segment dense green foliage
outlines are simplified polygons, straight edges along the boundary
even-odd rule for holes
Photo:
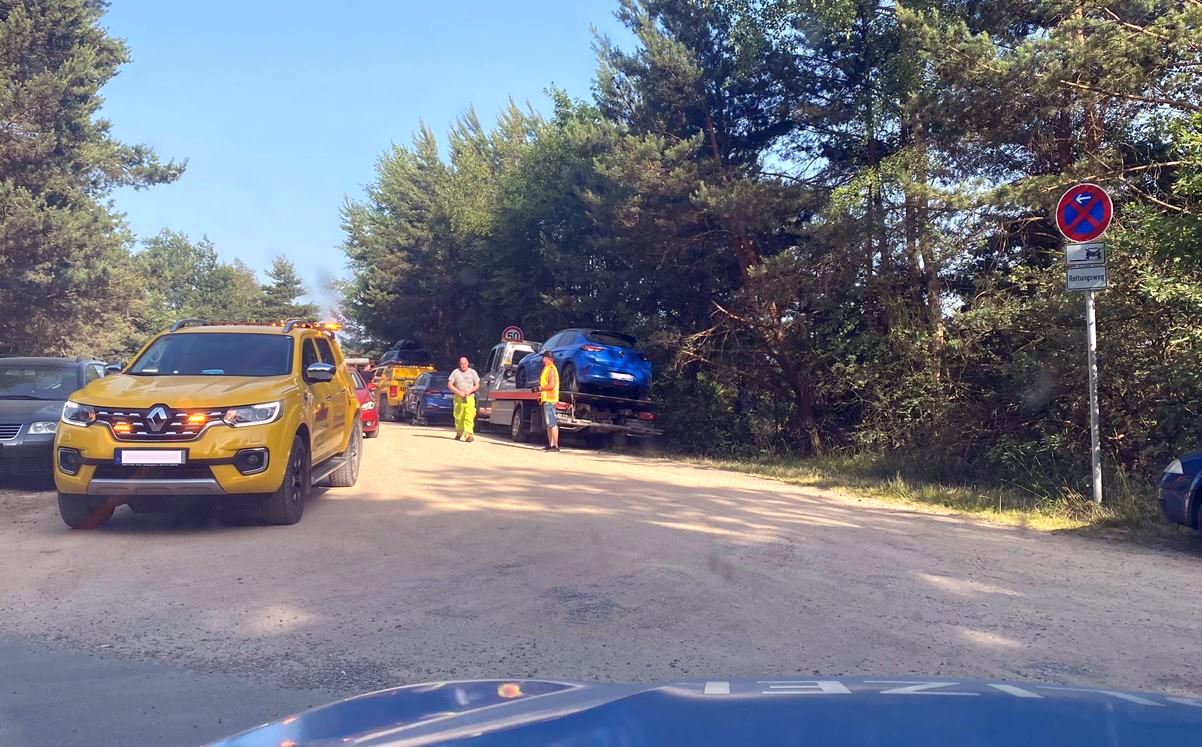
[[[222,264],[207,239],[195,244],[170,230],[148,240],[140,253],[131,253],[132,238],[107,198],[117,186],[145,187],[174,180],[183,170],[181,163],[160,163],[149,147],[124,145],[110,138],[110,123],[96,116],[101,104],[100,89],[129,57],[124,44],[106,33],[99,23],[106,3],[95,0],[0,0],[0,74],[8,82],[0,94],[0,289],[0,354],[82,354],[116,358],[136,348],[150,334],[183,315],[222,319],[273,319],[286,316],[314,316],[316,308],[295,302],[304,292],[292,266],[280,257],[268,274],[268,285],[260,286],[252,270],[241,262]]]
[[[872,0],[622,0],[618,14],[639,42],[627,51],[598,39],[599,68],[592,101],[572,101],[560,93],[549,120],[511,105],[490,130],[470,111],[452,129],[444,152],[424,124],[410,145],[384,154],[365,198],[345,205],[346,250],[353,273],[344,310],[363,336],[378,343],[415,335],[444,356],[481,354],[505,324],[520,323],[536,340],[574,323],[619,328],[638,334],[657,365],[656,389],[672,444],[710,454],[817,453],[845,447],[916,456],[930,475],[1013,480],[1049,488],[1077,487],[1089,461],[1081,295],[1064,291],[1060,240],[1048,215],[1061,191],[1081,178],[1103,183],[1114,196],[1119,216],[1109,235],[1112,288],[1099,296],[1101,388],[1107,458],[1122,470],[1150,472],[1202,434],[1202,136],[1202,4],[1195,1],[879,2]]]

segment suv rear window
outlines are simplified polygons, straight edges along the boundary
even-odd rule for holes
[[[159,337],[134,363],[128,372],[135,375],[216,375],[261,377],[286,375],[291,371],[292,349],[292,337],[281,334],[200,333],[174,333]]]
[[[592,332],[587,335],[588,341],[596,344],[616,347],[633,348],[637,342],[634,337],[622,334],[609,332]]]

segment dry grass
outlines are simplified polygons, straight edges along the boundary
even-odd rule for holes
[[[806,459],[789,458],[743,459],[681,458],[686,462],[777,479],[791,484],[846,490],[862,495],[944,513],[966,514],[1001,523],[1018,524],[1045,531],[1105,531],[1111,534],[1128,535],[1135,540],[1153,540],[1178,533],[1161,520],[1148,486],[1135,486],[1118,475],[1107,483],[1107,501],[1099,507],[1077,492],[1064,488],[1057,494],[1036,491],[1015,486],[993,486],[968,483],[952,484],[906,478],[905,465],[868,455],[841,455]]]

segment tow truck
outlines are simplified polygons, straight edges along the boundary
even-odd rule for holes
[[[400,421],[401,405],[405,392],[418,376],[425,372],[436,370],[432,356],[414,340],[399,340],[393,347],[386,351],[377,364],[371,381],[376,385],[378,401],[377,406],[380,420]]]
[[[541,343],[527,341],[519,327],[509,327],[503,332],[501,342],[491,350],[477,397],[477,418],[486,424],[508,428],[512,439],[517,442],[525,442],[544,430],[538,393],[515,385],[517,364],[526,356],[538,354]],[[611,446],[628,438],[646,438],[659,435],[663,432],[655,426],[655,407],[651,399],[638,399],[561,390],[560,400],[556,405],[558,425],[562,431],[582,435],[590,446],[598,448]]]

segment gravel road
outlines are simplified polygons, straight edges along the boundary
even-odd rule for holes
[[[1190,695],[1202,694],[1202,636],[1197,635],[1199,556],[936,515],[712,469],[582,450],[551,454],[488,434],[470,445],[453,441],[449,430],[385,424],[381,438],[367,443],[359,486],[314,496],[299,526],[230,529],[199,517],[139,516],[121,508],[109,526],[94,532],[69,531],[59,522],[50,493],[0,490],[0,637],[62,652],[101,652],[108,658],[287,689],[345,693],[422,680],[510,675],[596,680],[657,680],[714,675],[918,673],[1134,688]]]

